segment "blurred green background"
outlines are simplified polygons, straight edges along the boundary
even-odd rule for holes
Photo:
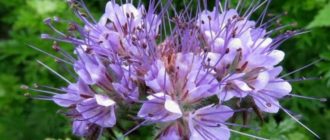
[[[50,102],[29,99],[23,95],[26,91],[20,89],[21,84],[31,85],[35,83],[47,84],[53,86],[65,86],[65,84],[45,69],[40,67],[35,61],[37,59],[42,60],[52,67],[56,69],[55,61],[42,54],[26,46],[32,44],[46,51],[51,52],[51,41],[42,41],[39,37],[41,33],[48,33],[52,32],[42,22],[44,18],[49,17],[58,16],[64,19],[73,20],[77,20],[72,13],[64,0],[1,0],[0,3],[0,114],[0,140],[31,140],[54,139],[78,139],[71,135],[70,123],[61,115],[56,113],[59,107]],[[308,64],[315,60],[322,58],[324,60],[309,68],[294,74],[287,78],[291,79],[302,77],[322,77],[321,80],[307,81],[294,83],[294,93],[309,96],[324,97],[329,98],[330,76],[330,0],[274,0],[270,6],[269,13],[277,14],[287,12],[288,14],[282,18],[281,23],[286,24],[293,22],[297,22],[297,28],[308,28],[312,32],[291,39],[283,44],[280,48],[286,51],[286,58],[283,64],[285,69],[284,73],[289,72]],[[282,100],[283,105],[292,111],[308,126],[321,136],[321,139],[330,139],[330,115],[329,104],[316,101],[293,98]],[[316,139],[312,135],[292,120],[285,113],[281,112],[272,116],[268,116],[267,123],[261,127],[260,131],[250,130],[244,130],[250,133],[269,138],[287,140],[285,139],[295,140]],[[95,17],[99,17],[104,10],[105,4],[108,0],[86,1],[87,5],[91,10]],[[178,7],[183,7],[183,0],[174,0],[174,4]],[[151,134],[139,137],[130,139],[150,139]],[[251,139],[243,137],[233,134],[233,139]],[[146,128],[141,131],[149,132]],[[68,47],[69,50],[73,48]]]

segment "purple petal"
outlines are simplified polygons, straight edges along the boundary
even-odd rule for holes
[[[82,99],[81,98],[78,94],[68,93],[66,94],[60,94],[54,95],[52,99],[53,99],[54,102],[60,106],[64,107],[68,107],[75,104],[80,103],[78,102]]]
[[[188,121],[190,132],[191,132],[190,139],[208,139],[215,140],[222,139],[226,140],[230,138],[230,133],[229,128],[225,125],[224,124],[225,121],[230,118],[233,114],[233,112],[229,107],[225,106],[216,106],[210,105],[199,109],[194,113],[189,115],[189,121]]]
[[[230,108],[228,106],[222,105],[210,105],[206,106],[197,110],[195,113],[195,115],[199,115],[197,116],[201,117],[206,120],[213,120],[221,122],[225,122],[227,120],[233,115],[234,111]],[[211,123],[212,125],[212,122]]]
[[[159,136],[159,140],[181,140],[183,136],[182,135],[183,127],[180,123],[176,122],[177,123],[173,123],[163,129]]]
[[[270,65],[274,66],[278,64],[284,59],[285,53],[283,51],[277,50],[273,50],[273,51],[269,53],[268,58],[269,56],[268,62],[267,60],[268,65]]]
[[[237,96],[241,95],[234,90],[223,90],[223,91],[218,94],[217,94],[220,101],[227,101],[234,97],[239,97]]]
[[[236,85],[238,88],[244,92],[252,91],[252,88],[250,87],[249,86],[246,82],[239,80],[233,80],[232,83]]]
[[[72,131],[74,135],[81,136],[85,136],[89,134],[89,132],[91,125],[88,121],[84,121],[76,120],[78,121],[73,121]]]
[[[287,82],[281,79],[280,79],[278,80],[276,81],[278,82],[272,82],[267,85],[265,89],[265,93],[266,91],[268,95],[273,96],[277,98],[281,98],[289,94],[292,90],[292,86]]]
[[[277,66],[279,67],[276,67],[268,71],[269,75],[270,75],[270,79],[275,79],[278,75],[279,77],[280,72],[281,73],[283,69],[281,66]]]
[[[261,90],[264,89],[267,85],[269,81],[269,76],[268,72],[263,72],[259,73],[257,77],[253,83],[253,87],[255,91]]]
[[[270,96],[261,94],[258,94],[253,96],[253,99],[258,108],[262,111],[270,113],[277,113],[279,110],[279,104],[278,100]]]
[[[84,119],[89,121],[89,122],[97,124],[101,126],[102,127],[113,127],[114,124],[115,126],[116,121],[116,117],[114,113],[114,107],[113,105],[108,107],[106,107],[99,105],[98,104],[95,98],[91,98],[85,100],[79,104],[77,106],[77,111],[81,114]],[[101,101],[101,103],[105,103],[103,102]]]
[[[102,106],[107,107],[115,105],[115,102],[108,97],[109,96],[98,94],[96,94],[95,97],[97,104]]]
[[[157,93],[153,95],[150,95],[147,97],[149,101],[147,101],[143,104],[138,113],[138,116],[147,120],[154,121],[166,122],[178,119],[179,118],[182,116],[182,113],[180,108],[176,102],[171,99],[172,98],[167,95],[164,95],[164,93]]]

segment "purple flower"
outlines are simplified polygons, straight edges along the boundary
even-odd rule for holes
[[[219,122],[224,123],[234,112],[228,107],[220,106],[222,107],[214,107],[211,105],[205,107],[194,111],[194,105],[199,104],[201,100],[206,99],[212,96],[217,92],[219,92],[218,86],[219,86],[214,76],[203,67],[203,57],[192,53],[178,53],[175,57],[171,57],[172,60],[165,63],[158,60],[151,68],[146,77],[146,85],[156,93],[152,93],[147,97],[148,101],[143,104],[138,114],[138,116],[152,122],[166,122],[179,123],[178,120],[181,119],[186,120],[189,125],[190,131],[190,137],[193,138],[198,137],[196,131],[200,131],[194,129],[195,119],[199,119],[199,113],[208,112],[214,112],[214,115],[210,115],[210,117],[215,117],[219,118]],[[162,132],[160,138],[171,138],[176,139],[181,135],[178,128],[172,126]],[[220,129],[228,136],[225,136],[229,138],[229,129],[225,130]],[[213,130],[204,130],[208,133]],[[208,119],[208,114],[204,116]],[[214,129],[211,126],[209,129]],[[204,136],[198,136],[201,138]]]
[[[110,66],[114,74],[116,75],[115,80],[112,84],[113,87],[116,92],[124,99],[131,102],[133,101],[137,101],[139,97],[139,93],[137,83],[136,84],[137,78],[137,73],[129,67],[121,65],[117,65],[114,64],[110,65]]]
[[[271,95],[267,95],[260,93],[268,90],[266,89],[279,86],[269,81],[274,80],[279,73],[275,76],[270,72],[276,71],[274,67],[282,61],[284,57],[284,53],[281,51],[273,48],[274,40],[266,36],[263,29],[255,26],[257,25],[253,22],[241,17],[235,10],[229,10],[217,15],[214,10],[213,12],[206,11],[202,12],[199,17],[198,24],[203,32],[206,39],[210,46],[211,51],[207,55],[210,61],[210,66],[214,68],[214,75],[220,80],[221,86],[221,92],[218,94],[219,100],[226,101],[234,97],[244,98],[248,95],[252,96],[256,104],[262,111],[276,113],[279,108],[278,100],[291,92],[291,88],[290,84],[284,81],[279,84],[284,88],[276,92],[267,92]]]
[[[252,92],[251,96],[252,96],[255,103],[261,111],[272,113],[276,113],[279,111],[280,107],[279,102],[278,100],[286,96],[291,92],[292,88],[290,84],[286,81],[282,79],[277,77],[282,70],[282,67],[277,67],[268,72],[268,76],[267,78],[269,82],[265,85],[262,85],[265,87],[261,89],[253,92]]]
[[[172,88],[172,84],[168,74],[166,71],[166,69],[164,63],[160,60],[156,60],[154,64],[150,67],[150,69],[145,76],[146,85],[151,88],[154,92],[160,92],[168,90],[173,90]]]
[[[116,122],[115,109],[115,102],[108,97],[104,95],[99,94],[95,94],[93,98],[86,99],[78,104],[77,105],[77,110],[81,115],[84,120],[88,120],[90,122],[98,125],[102,127],[112,127],[114,126]]]
[[[96,94],[87,84],[82,81],[84,80],[79,80],[76,84],[72,84],[68,86],[69,87],[64,90],[68,93],[62,94],[57,94],[52,97],[55,103],[63,107],[67,107],[69,111],[65,114],[73,119],[73,132],[78,135],[83,136],[89,132],[89,127],[97,125],[103,127],[112,127],[116,123],[115,108],[115,102],[105,95],[100,94]]]
[[[152,95],[147,96],[148,100],[142,106],[138,113],[138,116],[145,119],[150,121],[163,122],[172,121],[182,117],[182,112],[179,105],[169,96],[165,94],[160,92]]]
[[[94,93],[88,86],[88,85],[81,80],[78,80],[78,82],[73,84],[71,84],[66,88],[64,88],[65,94],[57,94],[52,97],[52,100],[57,104],[60,106],[64,107],[68,107],[73,106],[77,104],[83,100],[87,98],[92,97]]]
[[[51,56],[73,68],[76,83],[70,81],[44,64],[42,64],[69,84],[66,88],[47,88],[48,90],[33,89],[31,90],[55,95],[37,98],[51,100],[67,110],[64,114],[73,120],[73,134],[80,136],[102,136],[104,128],[111,128],[120,123],[126,124],[127,121],[141,122],[122,136],[126,136],[141,126],[149,124],[160,126],[156,139],[167,139],[216,140],[220,139],[226,140],[230,138],[230,132],[246,135],[254,138],[258,137],[247,134],[228,128],[227,125],[242,126],[237,124],[225,122],[236,112],[242,111],[247,114],[252,107],[260,117],[260,111],[271,113],[277,113],[281,107],[278,100],[289,95],[292,89],[290,83],[279,76],[282,69],[278,64],[284,59],[285,53],[277,48],[283,41],[300,33],[293,31],[272,37],[272,33],[282,28],[267,31],[269,22],[263,23],[266,9],[257,21],[250,20],[251,14],[259,8],[263,3],[250,7],[243,13],[235,9],[228,9],[227,0],[224,8],[218,0],[213,10],[203,9],[202,3],[198,0],[198,7],[195,15],[189,8],[179,12],[175,11],[172,18],[168,7],[174,7],[170,1],[164,3],[152,0],[146,8],[141,2],[135,7],[132,2],[118,4],[113,0],[106,4],[105,12],[98,21],[94,19],[81,1],[72,0],[68,2],[84,25],[80,25],[75,22],[69,23],[69,35],[61,32],[52,25],[51,19],[46,19],[45,23],[61,36],[57,38],[47,34],[41,35],[45,39],[51,39],[56,41],[54,47],[63,57]],[[76,47],[72,56],[65,52],[59,47],[58,42],[70,43]],[[234,98],[238,98],[235,111],[222,104]],[[62,22],[57,17],[55,23]]]
[[[160,140],[178,140],[185,139],[184,136],[184,131],[185,131],[183,127],[180,123],[175,123],[171,124],[169,126],[165,127],[165,129],[161,131],[161,132],[158,136]]]
[[[222,106],[220,105],[216,106],[212,105],[208,105],[193,112],[189,114],[189,128],[191,135],[190,134],[190,139],[194,140],[195,139],[200,139],[217,140],[219,139],[224,140],[229,139],[230,135],[230,129],[225,125],[225,121],[229,119],[233,114],[233,110],[226,106]]]
[[[94,126],[90,123],[88,121],[76,120],[77,121],[73,121],[72,128],[73,126],[72,131],[72,133],[78,136],[86,136],[90,134],[91,132],[91,128],[92,130]]]
[[[81,79],[85,81],[84,82],[91,85],[94,84],[99,84],[107,87],[109,87],[104,85],[108,85],[112,82],[111,81],[109,74],[107,73],[106,66],[104,66],[103,62],[98,57],[94,55],[86,54],[86,53],[81,51],[81,49],[79,49],[75,52],[77,52],[79,57],[78,61],[76,61],[74,66],[75,70]]]

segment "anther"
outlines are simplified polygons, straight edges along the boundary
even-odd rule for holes
[[[49,24],[51,23],[52,19],[50,18],[46,18],[46,20],[45,18],[43,22],[48,25]]]
[[[202,49],[205,51],[203,52],[208,52],[208,49],[206,48]]]
[[[20,88],[24,90],[28,90],[29,88],[29,86],[25,85],[21,85]]]
[[[77,30],[77,26],[74,24],[70,23],[68,29],[69,31],[73,31]]]
[[[31,94],[29,93],[25,93],[24,96],[29,97],[31,97]]]
[[[211,16],[208,15],[208,18],[211,22]]]
[[[38,88],[40,86],[36,83],[34,83],[33,86],[34,88]]]
[[[295,22],[290,24],[292,25],[290,26],[295,27],[299,25],[297,24],[299,23]]]
[[[226,48],[225,54],[228,54],[230,50],[229,48]]]
[[[50,38],[49,34],[41,34],[40,38],[41,36],[41,39],[49,39]]]
[[[53,19],[55,22],[60,22],[60,18],[56,16],[54,16]]]
[[[60,51],[60,48],[57,42],[55,41],[54,40],[52,47],[56,52]]]

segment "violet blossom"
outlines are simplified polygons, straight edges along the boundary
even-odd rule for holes
[[[207,9],[207,2],[198,1],[197,11],[195,16],[188,5],[181,13],[173,9],[174,16],[168,12],[173,6],[170,0],[164,4],[160,1],[150,1],[148,6],[144,6],[141,2],[136,6],[130,1],[119,4],[114,0],[109,1],[105,6],[105,12],[98,21],[93,18],[82,1],[74,0],[67,1],[75,13],[84,24],[80,25],[75,22],[69,22],[69,35],[61,32],[54,27],[51,23],[68,23],[58,18],[45,20],[45,23],[60,36],[54,36],[43,33],[42,38],[56,41],[56,50],[62,56],[49,55],[73,69],[75,84],[41,62],[37,61],[69,84],[63,88],[46,88],[45,90],[36,88],[27,88],[34,91],[51,94],[51,96],[34,96],[38,99],[50,100],[67,110],[62,113],[72,120],[73,134],[86,137],[105,134],[105,129],[111,131],[122,122],[133,122],[137,125],[122,135],[127,136],[133,131],[145,125],[155,125],[160,126],[154,138],[163,140],[167,139],[176,140],[182,139],[199,140],[226,140],[230,138],[231,132],[260,139],[262,138],[234,130],[232,126],[248,127],[246,126],[228,122],[235,113],[248,112],[253,108],[259,116],[260,112],[269,113],[276,113],[281,109],[287,112],[278,102],[286,96],[293,96],[291,84],[280,76],[283,68],[279,65],[286,54],[277,47],[284,41],[302,32],[292,31],[273,37],[272,33],[281,28],[271,30],[267,29],[272,20],[264,22],[265,15],[270,1],[258,2],[247,8],[245,12],[227,6],[229,1],[222,3],[218,0],[212,10]],[[61,42],[72,44],[75,48],[73,53],[64,52],[59,46]],[[251,15],[261,7],[264,7],[258,20],[251,20]],[[237,106],[226,104],[229,100],[237,101]],[[249,106],[239,107],[243,102],[248,102]]]

